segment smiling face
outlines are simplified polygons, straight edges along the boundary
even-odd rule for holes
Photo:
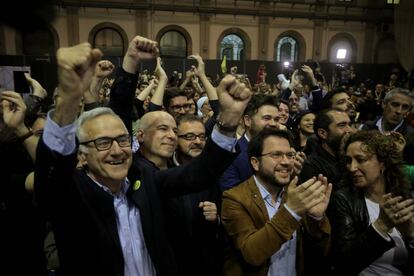
[[[299,126],[301,132],[305,134],[310,134],[314,133],[313,124],[313,123],[315,119],[315,114],[311,113],[304,115],[301,119]]]
[[[258,110],[252,117],[246,115],[244,118],[244,122],[247,130],[249,138],[255,135],[265,128],[279,128],[279,111],[276,106],[268,105],[262,105]]]
[[[347,170],[351,177],[353,183],[357,188],[361,188],[365,189],[380,182],[382,177],[382,173],[381,172],[384,168],[384,164],[378,161],[377,156],[364,150],[366,146],[361,141],[357,141],[352,143],[347,147],[346,152],[346,161]]]
[[[273,154],[269,154],[264,156],[251,158],[251,163],[255,171],[255,175],[264,183],[275,186],[283,186],[288,185],[291,179],[291,175],[293,171],[294,161],[287,158],[286,155],[282,155],[281,158],[275,158]],[[285,154],[292,152],[291,147],[288,140],[280,137],[274,136],[270,136],[264,140],[263,145],[263,149],[262,154],[266,154],[272,152],[277,152]]]
[[[95,147],[93,142],[87,144],[87,151],[79,154],[82,164],[87,165],[90,176],[95,180],[101,184],[107,186],[119,185],[126,177],[132,162],[132,152],[131,147],[120,147],[116,141],[113,141],[112,145],[108,150],[98,151]],[[124,134],[128,134],[128,132],[121,120],[115,116],[106,114],[106,115],[99,116],[84,123],[82,127],[85,134],[84,141],[79,141],[82,142],[92,140],[102,137],[109,137],[113,138]]]
[[[194,141],[183,135],[191,136],[188,134],[193,134],[197,136],[201,135],[205,136],[205,127],[201,122],[197,121],[187,121],[180,123],[178,129],[178,133],[179,139],[178,137],[177,153],[180,157],[184,157],[186,159],[191,159],[196,157],[201,154],[206,142],[205,139],[200,139],[200,137],[195,137]]]
[[[150,116],[148,126],[143,130],[138,130],[137,136],[139,141],[141,145],[141,150],[144,156],[148,159],[157,164],[159,159],[167,160],[172,157],[177,145],[177,135],[176,137],[177,128],[176,123],[173,117],[169,114],[165,112],[152,112],[145,115]]]
[[[281,102],[279,106],[279,122],[284,125],[286,124],[289,118],[289,109],[288,105],[282,102]]]

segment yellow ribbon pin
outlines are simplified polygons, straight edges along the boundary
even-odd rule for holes
[[[136,191],[140,188],[141,184],[140,180],[139,180],[135,181],[135,182],[133,186],[133,190]]]

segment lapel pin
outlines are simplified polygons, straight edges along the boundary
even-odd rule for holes
[[[136,191],[140,188],[141,184],[140,180],[136,180],[133,186],[133,191]]]

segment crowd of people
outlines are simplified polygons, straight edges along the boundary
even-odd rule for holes
[[[264,66],[254,86],[234,69],[217,81],[207,74],[202,57],[196,54],[188,57],[197,61],[180,82],[176,71],[169,77],[163,68],[156,42],[137,35],[130,42],[121,66],[117,68],[86,42],[57,51],[58,85],[53,94],[54,103],[50,107],[44,104],[48,94],[39,82],[26,75],[33,92],[25,98],[13,90],[0,93],[1,107],[0,151],[4,161],[0,191],[1,247],[3,259],[0,271],[21,275],[336,275],[414,275],[414,131],[413,127],[414,91],[412,87],[396,86],[394,79],[368,87],[355,81],[330,88],[318,66],[303,65],[288,76],[280,74],[275,85],[267,84]],[[156,59],[155,72],[139,71],[142,61]]]

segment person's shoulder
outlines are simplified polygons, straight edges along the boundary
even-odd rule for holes
[[[362,124],[361,123],[360,130],[376,130],[378,129],[377,125],[376,125],[379,119],[379,118],[376,119],[371,121],[367,121]]]
[[[252,183],[254,185],[255,183],[253,177],[253,176],[248,179],[233,187],[223,192],[223,196],[238,197],[243,197],[248,195],[251,194],[252,187]]]

